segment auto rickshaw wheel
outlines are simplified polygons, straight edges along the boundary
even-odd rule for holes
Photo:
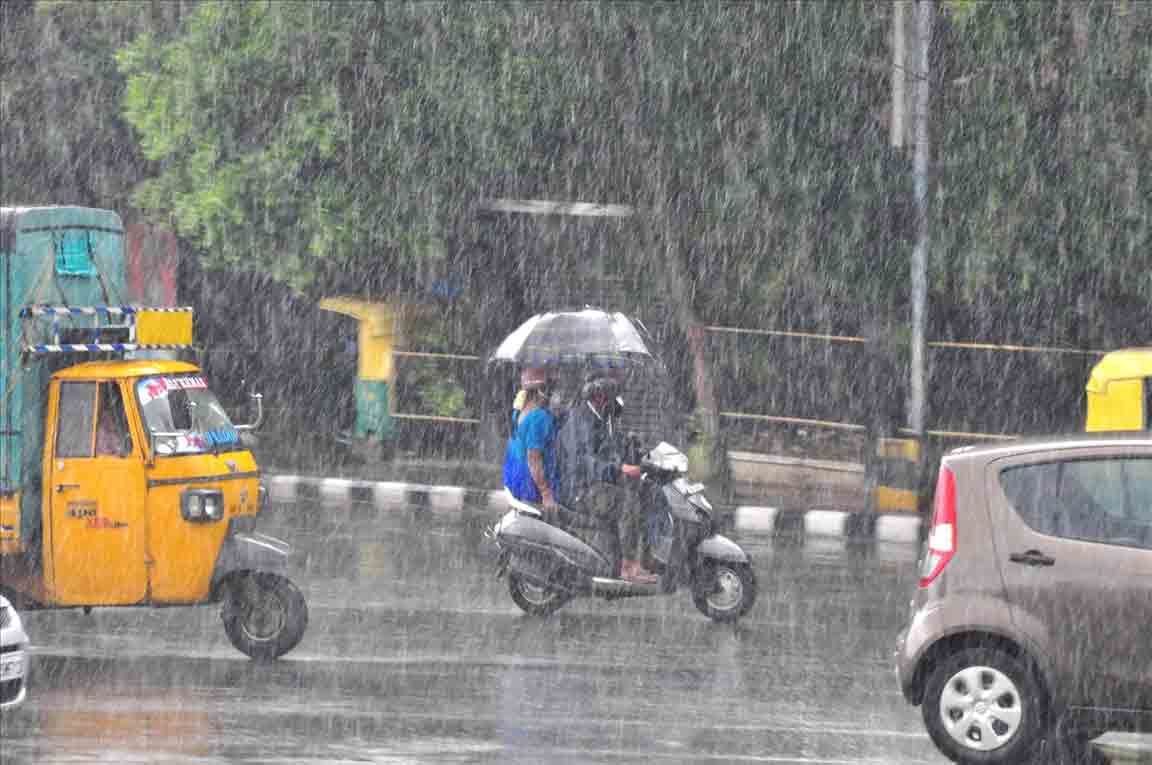
[[[234,646],[252,659],[265,661],[279,658],[298,645],[307,627],[308,613],[306,602],[300,590],[288,579],[275,574],[257,572],[238,575],[231,581],[221,614],[226,634]]]

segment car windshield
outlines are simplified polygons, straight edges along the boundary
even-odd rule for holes
[[[154,438],[156,456],[169,456],[206,453],[226,449],[240,448],[239,434],[201,375],[178,375],[143,378],[136,383],[136,391],[145,425]]]

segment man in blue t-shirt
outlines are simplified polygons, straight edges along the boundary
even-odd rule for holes
[[[507,448],[504,469],[504,484],[514,497],[522,501],[542,504],[547,510],[555,510],[557,506],[554,494],[558,486],[559,476],[554,446],[556,428],[555,419],[548,408],[549,396],[552,382],[544,368],[530,368],[523,371],[521,385],[525,398],[518,412],[514,415],[514,431]]]

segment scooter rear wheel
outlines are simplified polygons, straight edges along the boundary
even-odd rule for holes
[[[510,571],[508,575],[510,596],[519,608],[529,615],[541,617],[550,615],[564,605],[567,601],[568,597],[556,591],[530,583],[517,574]]]

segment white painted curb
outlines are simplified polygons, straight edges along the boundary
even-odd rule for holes
[[[436,510],[447,511],[463,511],[464,504],[465,489],[460,487],[444,486],[428,486],[423,488],[428,491],[431,508]]]
[[[846,536],[847,524],[849,513],[845,511],[823,510],[809,510],[804,517],[804,528],[806,537],[826,537],[841,538]]]
[[[734,513],[734,523],[736,528],[740,530],[755,531],[767,533],[771,533],[775,530],[776,520],[778,513],[778,509],[773,507],[737,506]]]
[[[326,504],[361,502],[370,502],[379,510],[423,507],[439,513],[463,513],[467,511],[503,511],[506,507],[504,492],[496,490],[473,490],[462,487],[379,481],[364,481],[342,478],[272,474],[262,477],[271,503],[292,504],[302,499],[318,500]],[[851,528],[849,520],[855,513],[840,510],[815,509],[804,511],[794,511],[793,518],[802,514],[802,521],[797,519],[806,539],[847,539]],[[876,517],[874,536],[860,540],[913,546],[919,542],[921,519],[917,516],[884,514]],[[739,531],[775,534],[785,513],[780,508],[763,506],[737,506],[731,509],[734,528]],[[302,496],[304,487],[308,487],[307,496]]]
[[[270,500],[276,502],[281,502],[294,501],[297,497],[297,485],[299,481],[298,477],[294,476],[276,475],[270,475],[263,478],[264,483],[268,490]]]
[[[877,519],[874,537],[877,541],[918,544],[920,540],[921,519],[917,516],[905,515],[881,515]]]
[[[408,484],[397,482],[377,482],[373,485],[373,504],[379,509],[404,506],[407,502],[408,494]]]

